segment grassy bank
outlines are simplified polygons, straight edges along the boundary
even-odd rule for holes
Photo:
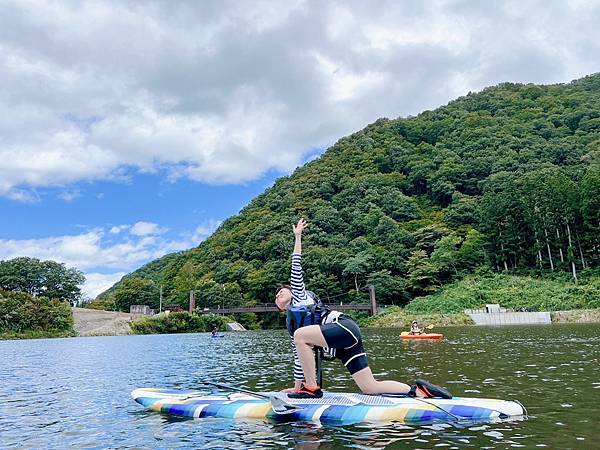
[[[469,276],[444,288],[434,295],[417,298],[403,308],[397,307],[388,308],[380,314],[362,321],[362,326],[379,327],[394,327],[407,328],[414,318],[423,324],[433,323],[439,326],[466,325],[473,324],[472,320],[465,314],[463,310],[482,308],[486,304],[497,303],[506,309],[534,311],[548,311],[552,313],[552,321],[558,323],[600,322],[600,277],[595,276],[584,277],[579,284],[561,279],[544,279],[527,276],[519,276],[499,274],[486,274]]]
[[[446,314],[442,313],[437,313],[417,314],[409,312],[402,308],[398,307],[386,308],[386,311],[372,317],[360,321],[361,327],[389,327],[400,328],[408,330],[412,321],[416,320],[423,325],[433,324],[436,326],[448,326],[471,325],[474,323],[469,316],[463,313]]]
[[[19,339],[32,339],[55,338],[75,337],[79,334],[75,331],[53,330],[38,331],[40,330],[28,330],[30,331],[19,332],[21,333],[13,332],[6,332],[0,333],[0,340]]]
[[[551,313],[552,323],[600,323],[600,309],[594,309],[592,310],[586,309],[584,310],[556,311]]]
[[[595,276],[587,278],[583,278],[579,284],[561,279],[545,279],[526,276],[521,276],[498,274],[489,274],[481,276],[471,275],[442,289],[434,295],[417,298],[407,305],[405,309],[410,312],[422,314],[431,312],[458,313],[465,309],[480,308],[489,303],[496,303],[506,308],[517,310],[524,308],[530,311],[559,311],[579,309],[593,309],[600,308],[600,277]]]

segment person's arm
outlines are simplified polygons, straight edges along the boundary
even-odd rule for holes
[[[297,224],[293,226],[293,230],[295,238],[294,253],[295,254],[301,255],[302,251],[302,245],[301,240],[303,231],[308,225],[307,221],[303,218],[300,218]]]
[[[292,294],[292,302],[296,299],[303,303],[307,298],[303,277],[301,263],[302,241],[302,232],[308,225],[305,219],[301,218],[296,225],[293,226],[293,230],[295,238],[294,249],[292,256],[292,261],[290,282]]]

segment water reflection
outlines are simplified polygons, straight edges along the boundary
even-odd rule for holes
[[[181,419],[144,411],[128,397],[133,388],[145,386],[205,389],[199,381],[204,378],[260,390],[276,390],[292,385],[292,372],[289,342],[283,331],[228,333],[226,339],[212,340],[206,334],[85,338],[0,342],[0,447],[5,448],[296,448],[308,449],[353,448],[507,448],[511,447],[594,448],[600,440],[596,417],[600,396],[599,354],[600,325],[553,325],[536,327],[444,328],[445,339],[438,342],[400,341],[397,330],[365,330],[365,341],[370,363],[376,376],[411,382],[418,376],[446,386],[456,395],[518,399],[528,407],[531,420],[477,424],[433,424],[419,427],[399,424],[361,424],[339,427],[314,423],[276,423],[222,419]],[[354,392],[355,386],[343,367],[335,361],[324,366],[326,389]]]

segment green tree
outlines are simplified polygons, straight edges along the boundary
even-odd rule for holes
[[[0,290],[0,333],[13,333],[26,336],[55,336],[74,335],[73,321],[71,309],[66,302],[41,296],[35,297],[23,292],[13,292]]]
[[[591,258],[598,260],[598,255],[600,252],[600,164],[589,167],[586,171],[581,184],[581,210],[584,232],[583,241],[585,246],[590,254]]]
[[[119,285],[114,294],[116,308],[121,311],[129,312],[131,305],[147,305],[158,310],[159,302],[159,290],[154,282],[150,280],[137,277],[127,277]]]
[[[446,279],[452,276],[458,275],[458,266],[459,268],[458,253],[459,249],[462,243],[462,239],[454,234],[450,234],[441,238],[436,242],[434,251],[432,253],[429,259],[437,273],[436,279]]]
[[[85,282],[85,278],[82,272],[74,268],[68,268],[63,264],[52,261],[45,261],[41,262],[44,284],[44,296],[51,298],[63,299],[72,303],[81,299],[82,294],[80,286]]]
[[[24,292],[33,296],[43,296],[67,301],[73,303],[81,299],[81,285],[86,281],[82,272],[74,268],[67,268],[65,264],[52,261],[41,261],[35,258],[20,257],[5,261],[0,261],[0,289],[16,292]]]
[[[437,273],[436,268],[432,263],[424,250],[417,250],[411,254],[411,255],[407,262],[407,267],[408,271],[407,278],[407,288],[411,290],[415,295],[434,292],[438,286],[438,282],[436,278]]]
[[[372,260],[372,256],[366,252],[361,252],[357,254],[357,255],[347,259],[344,266],[343,272],[344,276],[348,274],[353,275],[355,291],[358,292],[360,287],[358,282],[359,276],[366,274],[369,270],[371,266]]]
[[[0,261],[0,289],[16,292],[23,292],[33,296],[41,294],[43,287],[43,271],[40,260],[33,258],[21,257],[6,261]]]
[[[379,271],[373,272],[368,275],[367,280],[368,284],[372,284],[375,289],[377,302],[380,304],[393,304],[398,305],[406,303],[408,299],[407,293],[405,292],[406,286],[405,281],[400,277],[392,275],[390,271],[385,269]]]
[[[485,252],[484,248],[485,244],[485,236],[476,229],[470,228],[467,233],[461,246],[456,255],[458,266],[464,269],[471,269],[485,264]]]

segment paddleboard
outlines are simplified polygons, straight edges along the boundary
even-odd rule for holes
[[[400,337],[403,339],[428,339],[439,340],[443,339],[443,334],[434,333],[412,334],[412,335],[408,332],[405,331],[401,333]]]
[[[522,417],[526,415],[525,408],[517,401],[478,398],[428,399],[418,399],[407,397],[387,396],[325,392],[322,399],[289,399],[285,393],[277,392],[259,393],[266,396],[274,396],[299,408],[288,414],[279,414],[275,412],[269,399],[259,398],[243,393],[210,393],[196,391],[150,388],[142,388],[132,391],[131,395],[134,400],[151,411],[193,418],[218,417],[223,418],[242,418],[265,419],[280,421],[317,421],[325,423],[346,424],[365,422],[383,422],[418,423],[469,421],[486,421]]]

